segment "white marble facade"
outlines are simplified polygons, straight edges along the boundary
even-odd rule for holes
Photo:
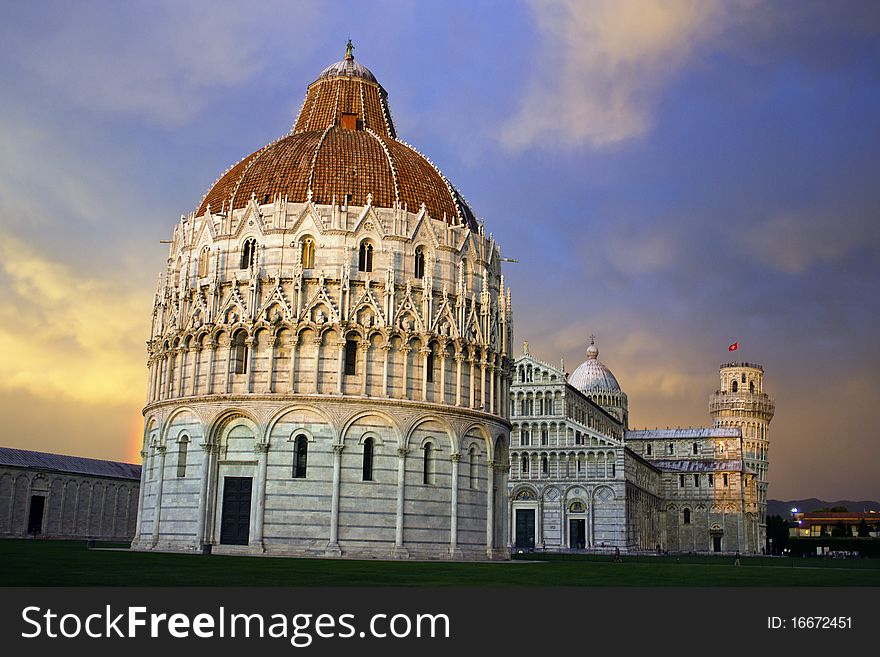
[[[511,336],[510,299],[500,274],[499,250],[489,235],[398,209],[321,207],[310,204],[251,204],[230,219],[209,215],[184,217],[174,231],[168,270],[156,295],[149,352],[149,397],[145,412],[144,472],[136,548],[193,549],[212,543],[218,551],[437,557],[504,555],[508,382],[507,346]],[[252,502],[246,547],[225,544],[221,537],[224,481],[229,477],[250,478]],[[306,476],[292,476],[297,437],[307,438]],[[370,271],[359,271],[358,246],[368,239],[376,250]],[[374,456],[372,480],[363,481],[364,444],[371,437]],[[424,274],[415,276],[416,249],[425,254]],[[242,250],[251,239],[257,246],[248,262],[242,262]]]
[[[598,347],[591,340],[585,360],[570,377],[563,369],[533,357],[526,342],[521,356],[515,360],[511,396],[511,470],[509,482],[509,539],[515,550],[669,551],[761,553],[764,539],[760,528],[760,472],[753,462],[762,455],[754,435],[741,428],[744,403],[773,406],[761,389],[762,381],[733,391],[731,364],[721,366],[723,392],[714,395],[710,410],[716,419],[716,427],[633,431],[627,428],[628,400],[613,374],[598,359]]]

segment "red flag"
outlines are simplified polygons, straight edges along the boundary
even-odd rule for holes
[[[729,345],[728,350],[730,352],[738,350],[738,341]]]

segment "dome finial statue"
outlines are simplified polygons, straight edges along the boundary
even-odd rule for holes
[[[352,42],[350,38],[349,38],[346,45],[346,50],[344,58],[346,60],[352,60],[354,59],[352,50],[353,51],[354,47]]]
[[[590,359],[597,359],[599,351],[595,343],[595,335],[590,335],[590,344],[587,349],[587,357]]]

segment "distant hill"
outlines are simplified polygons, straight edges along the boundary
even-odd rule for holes
[[[814,498],[794,500],[787,501],[775,500],[768,500],[768,515],[778,515],[784,518],[789,516],[792,508],[797,508],[803,512],[807,512],[822,508],[826,508],[838,506],[846,507],[848,511],[852,512],[875,511],[880,511],[880,502],[874,501],[852,501],[848,500],[830,501],[825,501]]]

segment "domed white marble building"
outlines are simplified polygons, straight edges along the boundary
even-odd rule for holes
[[[624,426],[628,426],[628,399],[610,369],[598,360],[599,350],[595,342],[595,336],[591,336],[589,345],[586,351],[587,359],[575,369],[569,378],[569,383],[621,422]]]
[[[511,470],[509,482],[510,543],[516,549],[620,551],[632,552],[661,550],[715,553],[756,553],[764,550],[763,505],[766,498],[767,430],[775,405],[763,391],[763,367],[734,362],[721,366],[721,390],[713,395],[710,408],[715,426],[637,430],[628,427],[628,399],[611,370],[598,360],[599,350],[591,336],[585,360],[570,376],[560,367],[533,357],[526,342],[521,356],[516,359],[511,394]]]
[[[196,550],[211,546],[214,552],[422,558],[493,558],[507,555],[506,503],[511,310],[500,267],[500,250],[458,191],[429,159],[398,138],[384,90],[370,71],[354,60],[349,46],[344,59],[325,69],[311,85],[291,132],[242,159],[219,178],[192,214],[182,217],[173,232],[167,266],[156,293],[148,348],[149,394],[145,409],[144,464],[134,548]]]

